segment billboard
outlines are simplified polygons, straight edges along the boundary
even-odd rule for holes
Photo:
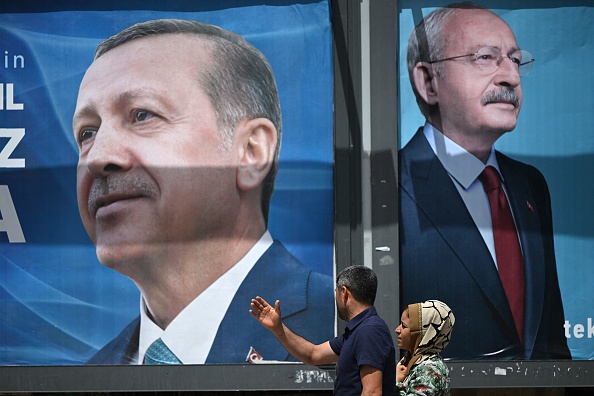
[[[83,75],[93,61],[93,50],[102,40],[137,22],[160,18],[196,19],[218,25],[240,34],[262,51],[271,64],[278,84],[283,117],[283,145],[269,223],[271,235],[314,272],[333,277],[333,226],[350,230],[340,242],[357,246],[357,213],[350,224],[334,224],[333,187],[333,151],[332,128],[332,29],[344,59],[351,53],[355,65],[359,60],[357,35],[368,28],[359,24],[359,12],[367,6],[377,12],[380,2],[336,1],[331,6],[325,1],[226,1],[213,5],[206,1],[140,5],[133,1],[111,4],[62,1],[44,5],[26,1],[0,3],[0,76],[2,105],[0,112],[0,326],[0,373],[5,390],[106,390],[271,389],[286,386],[327,386],[332,380],[327,374],[299,366],[205,365],[199,368],[184,366],[160,370],[156,367],[92,367],[85,364],[139,315],[140,291],[129,278],[100,264],[77,209],[76,170],[79,155],[71,124]],[[531,73],[523,80],[524,102],[516,130],[500,139],[495,147],[513,158],[535,166],[544,174],[551,192],[558,281],[564,309],[563,332],[573,359],[592,359],[592,315],[586,307],[592,296],[587,286],[592,283],[592,237],[589,225],[592,215],[587,174],[573,173],[573,169],[592,169],[591,142],[587,132],[592,125],[592,80],[585,69],[592,62],[591,5],[582,0],[569,3],[546,3],[534,8],[509,2],[484,3],[510,23],[521,47],[529,49],[537,60]],[[449,360],[453,386],[555,386],[588,382],[589,362],[539,362],[497,363],[475,354],[476,362]],[[423,15],[446,2],[414,2],[398,1],[400,41],[399,107],[400,141],[403,147],[425,121],[414,102],[404,62],[405,43],[413,27]],[[344,210],[360,197],[356,158],[343,182],[354,185],[352,195],[336,197]],[[347,86],[362,77],[334,58],[343,75],[334,77]],[[344,25],[348,44],[330,23],[330,14]],[[237,356],[243,363],[251,350],[261,354],[262,349],[239,346]],[[390,19],[373,20],[369,23],[389,31],[395,26]],[[338,114],[337,121],[356,120],[355,102],[346,114]],[[337,128],[336,136],[356,137],[354,127]],[[356,154],[360,144],[356,138],[344,146]],[[384,307],[397,318],[399,314],[389,301]],[[389,54],[385,41],[371,43]],[[263,385],[259,377],[265,369],[271,374]],[[459,331],[464,310],[456,310]],[[349,254],[336,249],[337,260]],[[244,314],[249,318],[247,301]]]
[[[400,149],[400,179],[401,305],[431,298],[443,300],[453,308],[457,321],[451,343],[443,352],[444,357],[452,359],[515,359],[526,360],[559,359],[590,360],[594,358],[593,312],[588,303],[594,296],[591,285],[594,280],[592,262],[594,243],[591,224],[594,219],[593,193],[590,172],[593,167],[594,81],[589,69],[594,57],[593,6],[582,1],[524,3],[484,1],[484,5],[503,19],[514,33],[518,46],[508,51],[529,50],[535,60],[531,71],[516,82],[501,73],[507,62],[503,57],[497,71],[476,75],[478,58],[472,55],[484,46],[504,46],[501,41],[494,45],[492,35],[498,32],[492,24],[476,27],[477,43],[450,44],[460,50],[456,53],[444,52],[441,59],[431,59],[431,68],[442,62],[445,72],[444,81],[469,81],[474,77],[475,103],[487,92],[506,85],[522,92],[523,100],[515,129],[497,139],[494,148],[507,156],[496,155],[515,222],[524,259],[525,301],[523,340],[519,337],[492,258],[476,224],[480,224],[464,195],[472,193],[474,182],[468,179],[471,165],[457,173],[455,162],[464,163],[456,139],[443,139],[438,127],[419,129],[425,125],[425,118],[419,111],[407,72],[406,55],[408,39],[415,26],[432,11],[449,3],[440,1],[400,1],[399,5],[399,63]],[[464,78],[449,70],[467,67]],[[478,115],[466,106],[460,114]],[[470,36],[456,36],[459,43]]]
[[[238,261],[243,269],[239,273],[231,271],[210,289],[202,285],[203,298],[184,319],[169,319],[182,341],[173,341],[183,363],[244,363],[252,348],[266,360],[295,360],[248,314],[250,299],[259,294],[270,300],[280,299],[295,328],[320,342],[334,336],[333,260],[334,199],[333,188],[333,90],[330,12],[328,1],[277,2],[269,5],[260,1],[186,2],[151,3],[123,2],[108,7],[102,2],[60,2],[44,5],[33,2],[1,2],[0,37],[2,59],[0,75],[0,366],[84,365],[113,339],[135,347],[122,352],[114,343],[92,361],[96,364],[140,363],[150,337],[169,337],[155,327],[157,301],[148,302],[156,289],[120,267],[115,270],[100,264],[92,238],[95,228],[81,222],[77,200],[77,165],[85,148],[73,132],[73,117],[77,104],[79,87],[99,42],[136,23],[165,18],[200,21],[222,27],[245,38],[268,59],[276,80],[282,112],[282,141],[279,166],[268,221],[268,236],[237,240],[217,235],[218,257],[195,254],[194,275],[176,281],[183,290],[193,280],[212,278],[218,262],[241,243],[248,245],[238,252],[250,252],[227,263],[233,269]],[[200,174],[226,173],[219,164],[195,169],[186,163],[168,162],[169,143],[180,137],[166,136],[159,150],[137,154],[145,144],[124,135],[114,138],[107,154],[136,151],[130,170],[143,168],[162,192],[185,172]],[[162,87],[164,97],[180,98],[183,91],[175,92],[174,84],[186,86],[179,68],[183,61],[183,50],[174,43],[169,58],[152,54],[155,67],[172,79],[169,87]],[[88,108],[98,109],[97,95],[117,86],[116,81],[105,81],[105,89],[89,93],[90,102],[85,103],[84,133],[88,132],[90,118],[100,119],[107,128],[107,113],[97,112],[89,118]],[[223,179],[210,179],[210,185],[195,183],[196,202],[223,185]],[[136,117],[162,119],[156,110],[128,103]],[[186,225],[199,227],[216,208],[211,207],[200,215],[186,217]],[[225,225],[238,223],[234,205],[217,220]],[[178,222],[155,226],[162,237],[174,236]],[[167,203],[189,193],[188,182],[177,184]],[[89,211],[83,186],[78,188],[81,213]],[[175,262],[163,258],[161,271],[165,279]],[[93,184],[99,175],[88,176],[89,161],[78,168]],[[124,237],[141,234],[149,228],[131,226]],[[112,71],[120,78],[127,68],[115,60]],[[211,315],[203,306],[213,303],[225,315]],[[169,290],[160,302],[174,301],[177,295]],[[145,84],[156,75],[146,64]],[[196,158],[207,141],[196,139]],[[112,99],[130,94],[112,91]],[[201,293],[195,289],[183,298]],[[169,209],[175,213],[179,202]]]

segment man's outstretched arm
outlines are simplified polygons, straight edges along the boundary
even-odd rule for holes
[[[287,350],[291,354],[304,363],[311,365],[317,365],[333,363],[337,362],[338,357],[332,350],[328,341],[317,345],[310,342],[295,333],[282,323],[280,305],[280,301],[277,300],[274,307],[269,304],[262,297],[257,297],[251,301],[251,307],[250,314],[266,328],[270,330]]]

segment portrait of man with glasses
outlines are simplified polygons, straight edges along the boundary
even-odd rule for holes
[[[554,248],[551,203],[548,186],[541,172],[533,166],[515,160],[494,149],[494,143],[503,135],[515,129],[523,99],[522,80],[536,63],[532,54],[520,47],[510,26],[496,14],[480,5],[466,2],[449,5],[431,12],[415,27],[409,38],[407,50],[407,67],[415,98],[426,122],[399,152],[399,177],[400,299],[401,309],[412,302],[436,299],[446,302],[456,314],[458,322],[451,341],[442,356],[453,359],[571,359],[564,332],[564,314],[559,286]]]

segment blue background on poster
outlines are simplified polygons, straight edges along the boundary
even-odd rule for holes
[[[0,128],[25,128],[25,136],[9,158],[25,158],[25,168],[0,168],[0,186],[7,186],[27,243],[9,243],[7,232],[0,232],[0,365],[57,365],[82,363],[114,336],[139,312],[139,294],[131,280],[98,264],[94,249],[81,225],[76,204],[75,171],[78,154],[71,130],[71,121],[79,83],[92,60],[94,49],[100,41],[134,23],[151,19],[169,17],[199,20],[219,25],[240,34],[261,50],[271,63],[278,84],[283,115],[283,141],[280,168],[270,214],[270,229],[274,238],[282,240],[294,254],[313,269],[329,275],[333,274],[333,229],[334,225],[333,186],[332,63],[330,15],[327,1],[220,1],[168,2],[164,5],[133,2],[88,2],[60,1],[45,4],[3,1],[0,5],[0,83],[14,85],[14,102],[24,104],[24,110],[0,110]],[[5,146],[9,139],[0,137],[0,149]]]
[[[544,175],[548,182],[552,198],[557,266],[566,319],[571,327],[566,334],[573,359],[594,359],[594,311],[591,306],[594,299],[594,226],[594,185],[592,177],[594,166],[594,75],[591,68],[594,63],[594,8],[591,1],[544,1],[532,2],[492,1],[488,0],[480,2],[498,14],[510,25],[516,36],[519,46],[530,51],[536,59],[533,69],[522,81],[524,99],[516,129],[498,140],[496,148],[515,159],[536,166]],[[451,2],[435,1],[399,0],[400,67],[400,145],[404,146],[424,121],[417,107],[406,70],[406,43],[415,23],[434,9]]]

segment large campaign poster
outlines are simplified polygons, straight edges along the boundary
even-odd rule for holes
[[[298,326],[323,329],[316,336],[322,341],[334,335],[333,258],[334,198],[333,193],[333,90],[330,10],[328,1],[261,1],[229,0],[213,2],[205,1],[136,2],[68,1],[51,2],[19,1],[1,1],[0,9],[0,365],[83,365],[139,315],[140,293],[130,278],[101,265],[79,217],[76,189],[76,170],[79,152],[72,130],[72,120],[82,76],[93,61],[94,50],[101,41],[136,23],[161,18],[196,20],[220,26],[240,35],[261,51],[271,64],[279,91],[283,128],[279,170],[271,205],[268,229],[306,269],[303,273],[274,271],[257,274],[262,291],[278,283],[295,285],[296,290],[286,298],[285,307],[292,307],[292,298],[308,299],[325,308]],[[245,335],[256,321],[248,314],[250,299],[260,292],[255,286],[233,318],[234,328],[222,340],[223,346],[242,358],[228,358],[215,353],[212,360],[221,363],[244,363],[251,346],[259,353],[255,344],[234,345],[235,336]],[[308,277],[318,279],[324,287],[321,301],[302,288]],[[170,73],[176,73],[176,63],[172,60]],[[276,360],[262,353],[262,360]],[[293,306],[294,311],[307,309]]]
[[[594,218],[592,171],[594,164],[594,79],[591,69],[594,58],[594,8],[591,2],[571,1],[511,2],[486,0],[480,3],[495,12],[512,28],[520,48],[530,51],[535,60],[531,72],[521,78],[523,102],[515,129],[495,142],[495,149],[518,161],[533,166],[543,174],[550,191],[554,240],[554,256],[558,281],[551,283],[542,280],[555,278],[550,265],[552,253],[535,261],[533,257],[526,257],[526,292],[533,296],[526,300],[524,342],[529,352],[513,352],[514,344],[511,334],[506,342],[500,343],[501,348],[488,354],[478,350],[465,351],[464,345],[484,345],[499,336],[506,310],[503,305],[487,303],[480,312],[471,312],[469,307],[477,307],[481,301],[496,301],[493,290],[499,287],[490,260],[473,260],[484,245],[468,227],[464,229],[462,213],[450,216],[451,221],[440,222],[462,202],[455,196],[423,207],[431,229],[439,228],[440,240],[449,243],[448,252],[456,252],[457,258],[453,260],[445,254],[423,268],[422,287],[415,283],[418,293],[409,290],[412,285],[401,284],[404,297],[439,288],[439,297],[450,304],[457,318],[450,345],[443,351],[444,357],[456,359],[543,359],[560,357],[543,337],[562,337],[567,344],[572,359],[594,359],[594,313],[591,303],[594,299],[594,237],[592,225]],[[400,148],[405,147],[425,122],[415,100],[407,70],[406,57],[407,42],[414,26],[432,11],[449,3],[444,1],[406,1],[399,1],[399,62]],[[423,222],[417,229],[401,228],[400,243],[423,243],[422,239],[430,240],[428,228],[423,229]],[[439,249],[437,244],[416,251],[414,262],[401,262],[401,269],[426,265],[424,259]],[[558,282],[564,315],[560,320],[546,321],[559,306],[552,303]],[[520,210],[530,215],[534,212],[533,201],[545,198],[543,193],[519,204]],[[413,194],[418,202],[422,199],[420,183],[414,191],[401,192],[402,203]],[[452,275],[447,285],[437,274],[440,268],[448,268]],[[538,237],[541,229],[533,228],[518,233],[527,232],[530,237]],[[463,284],[481,291],[469,298]],[[435,167],[419,171],[426,177],[429,172],[437,172]],[[531,248],[525,238],[523,248],[526,256]],[[433,197],[445,197],[442,191],[434,190]],[[462,282],[470,273],[473,280],[468,284]],[[469,58],[457,58],[449,62],[466,62]],[[513,212],[517,224],[523,213]],[[444,57],[463,55],[467,53],[447,53]],[[459,238],[453,236],[453,230],[459,230]],[[483,323],[496,323],[486,329]],[[460,296],[468,297],[465,301],[460,301]],[[483,268],[473,273],[475,267]],[[401,301],[405,304],[417,301]]]

